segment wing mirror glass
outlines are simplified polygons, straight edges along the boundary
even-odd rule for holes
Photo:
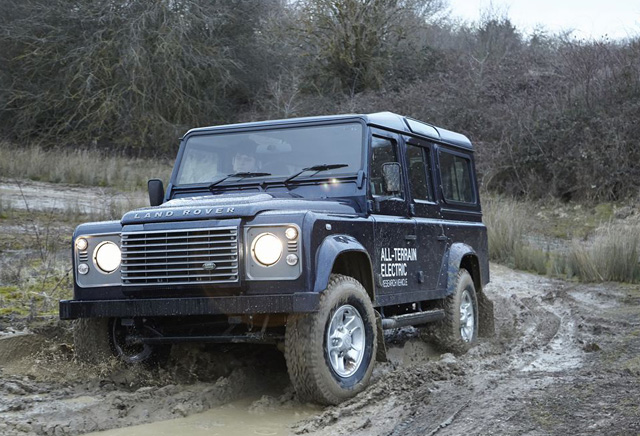
[[[383,163],[382,170],[386,189],[387,193],[393,194],[401,191],[401,177],[400,164],[396,162]]]
[[[150,179],[148,182],[148,189],[150,205],[153,206],[157,206],[163,204],[164,194],[164,189],[163,182],[159,179]]]

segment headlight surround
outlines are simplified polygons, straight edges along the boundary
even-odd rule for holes
[[[109,241],[105,241],[96,247],[93,258],[96,265],[101,272],[108,274],[112,273],[117,270],[121,262],[121,251],[116,243]]]
[[[294,223],[284,223],[280,224],[266,224],[250,225],[244,228],[245,254],[245,276],[247,280],[273,280],[296,280],[302,273],[302,251],[301,230],[299,225]]]
[[[252,255],[257,262],[265,266],[271,266],[277,263],[282,256],[284,249],[282,241],[277,236],[272,233],[265,232],[257,236],[254,240],[251,249]]]

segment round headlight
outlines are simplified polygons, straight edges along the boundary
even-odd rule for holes
[[[262,233],[253,241],[252,251],[254,258],[260,263],[266,266],[270,266],[278,262],[283,252],[283,245],[279,238],[270,233]]]
[[[121,252],[119,247],[113,242],[108,241],[98,245],[94,253],[94,259],[96,264],[100,270],[106,273],[110,273],[116,270],[119,266],[121,262]]]

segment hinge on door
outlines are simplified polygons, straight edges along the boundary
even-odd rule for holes
[[[359,170],[357,174],[357,178],[356,182],[357,186],[358,189],[362,188],[364,182],[365,176],[365,174],[363,170]]]
[[[367,208],[367,212],[370,213],[374,213],[374,201],[372,200],[367,200],[366,202]]]

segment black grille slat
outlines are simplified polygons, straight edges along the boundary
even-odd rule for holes
[[[169,259],[169,258],[173,259],[177,259],[198,258],[203,257],[203,254],[182,255],[162,256],[146,256],[140,257],[139,252],[133,256],[130,253],[127,257],[123,253],[123,259],[126,258],[132,261],[139,259],[146,260]],[[218,253],[213,253],[205,254],[205,256],[212,257],[216,256],[219,257],[230,257],[231,255],[227,253],[222,252]]]
[[[140,237],[128,235],[123,235],[122,239],[123,243],[133,242],[140,241],[168,241],[173,240],[196,239],[208,239],[216,237],[229,237],[229,235],[235,236],[235,233],[232,234],[228,233],[220,233],[222,232],[207,234],[196,234],[185,236],[170,236],[168,231],[164,234],[154,233],[148,233],[148,235],[152,235],[154,236]]]
[[[122,244],[129,248],[144,248],[149,247],[158,248],[166,246],[173,246],[177,244],[169,244],[165,243],[141,244]],[[193,246],[210,245],[212,241],[207,241],[193,242],[189,242],[178,244],[183,246]],[[225,239],[227,240],[215,241],[217,243],[221,243],[232,244],[236,242],[235,240],[231,239]]]
[[[208,259],[204,258],[198,260],[189,261],[169,262],[146,262],[138,263],[128,262],[126,267],[121,268],[136,268],[150,266],[148,267],[159,266],[187,265],[199,265],[201,266],[203,262],[209,261]],[[233,262],[236,262],[236,260],[226,259],[216,260],[215,263],[218,264]]]
[[[238,244],[228,244],[227,242],[226,246],[220,247],[196,248],[182,248],[159,250],[138,250],[132,251],[126,250],[127,255],[135,254],[154,253],[179,253],[185,250],[192,252],[196,252],[217,251],[230,249],[235,248]],[[122,246],[123,252],[125,252],[126,246]],[[152,248],[158,248],[153,246]]]
[[[238,229],[234,227],[208,229],[186,229],[178,230],[123,233],[121,241],[122,258],[121,277],[123,286],[222,283],[238,282]]]
[[[164,272],[171,273],[175,272],[190,271],[202,272],[204,270],[201,268],[180,268],[148,269],[130,269],[127,267],[122,270],[122,274],[127,275],[135,273],[135,274],[142,273]],[[237,264],[234,265],[217,266],[215,270],[217,272],[229,270],[237,270]]]

